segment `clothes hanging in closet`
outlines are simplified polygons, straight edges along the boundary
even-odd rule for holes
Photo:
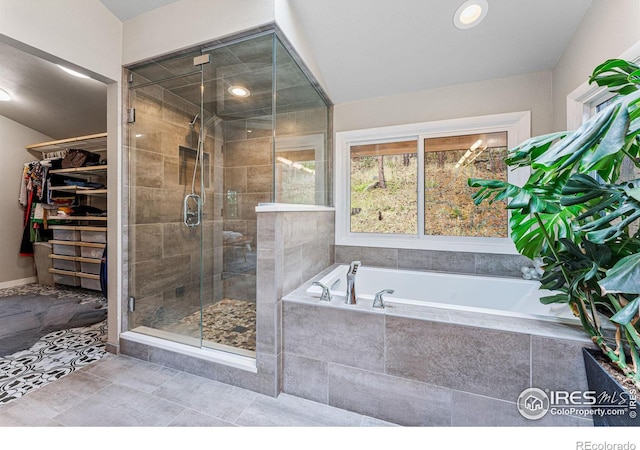
[[[32,221],[34,209],[34,205],[38,203],[49,203],[48,171],[50,166],[50,161],[42,160],[44,161],[35,161],[25,164],[22,175],[19,197],[19,202],[25,209],[23,224],[23,234],[20,249],[20,256],[33,256],[33,247],[32,243],[41,240],[41,224],[36,222]]]

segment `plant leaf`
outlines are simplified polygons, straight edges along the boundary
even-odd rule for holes
[[[607,270],[606,277],[598,282],[602,291],[602,295],[623,293],[624,294],[640,294],[640,253],[635,253],[619,260],[611,269]]]
[[[560,303],[568,303],[569,299],[568,300],[568,295],[564,293],[559,293],[561,294],[557,294],[548,296],[541,297],[540,300],[541,303],[547,305],[547,304]]]
[[[621,325],[626,325],[630,323],[638,313],[638,309],[640,305],[640,295],[626,305],[619,311],[610,318],[611,321],[617,323]]]

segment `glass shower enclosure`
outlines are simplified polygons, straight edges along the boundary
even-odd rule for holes
[[[256,284],[257,204],[273,202],[328,205],[329,199],[329,104],[275,32],[267,32],[220,44],[183,51],[167,57],[144,62],[128,68],[128,178],[125,184],[128,198],[128,251],[126,264],[129,301],[123,329],[195,347],[221,350],[255,358],[256,326]]]

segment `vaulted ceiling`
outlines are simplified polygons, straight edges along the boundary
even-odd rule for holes
[[[336,104],[366,98],[384,96],[519,74],[550,70],[555,66],[592,2],[610,0],[489,0],[489,11],[483,23],[467,31],[453,27],[453,14],[464,0],[317,0],[288,0],[304,31],[329,97]],[[103,131],[106,126],[106,87],[95,80],[70,78],[54,65],[3,44],[0,48],[0,83],[10,79],[26,101],[21,107],[15,102],[0,102],[0,114],[55,138],[60,138]],[[120,20],[125,21],[145,12],[164,6],[177,0],[99,0]]]

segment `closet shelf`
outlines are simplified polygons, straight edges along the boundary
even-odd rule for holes
[[[106,172],[108,167],[105,163],[105,165],[89,166],[74,168],[57,169],[53,169],[49,170],[49,174],[63,174],[84,175],[91,176],[89,175],[102,176],[106,176]]]
[[[83,272],[71,271],[61,269],[49,268],[47,272],[60,275],[64,275],[72,277],[86,278],[96,280],[100,280],[100,274],[92,274]]]
[[[107,227],[90,226],[80,225],[50,225],[47,229],[56,230],[61,230],[84,231],[96,231],[100,232],[103,231],[107,231]]]
[[[98,243],[78,241],[55,240],[49,240],[48,242],[52,244],[62,245],[69,246],[86,247],[101,248],[105,248],[106,244],[104,243]]]
[[[55,254],[48,254],[49,258],[54,259],[69,261],[73,261],[89,263],[94,264],[99,264],[102,262],[101,259],[78,256],[61,255]]]
[[[96,221],[105,222],[109,219],[104,216],[59,216],[48,216],[47,219],[48,222],[61,221]],[[40,219],[39,222],[43,222]]]
[[[83,149],[92,152],[106,152],[107,148],[107,133],[101,133],[45,142],[26,146],[26,149],[34,154],[44,156],[44,154],[51,152],[56,152],[73,148]]]
[[[78,186],[51,186],[50,189],[52,191],[59,191],[72,193],[80,195],[107,195],[107,189],[97,189],[89,188]]]

